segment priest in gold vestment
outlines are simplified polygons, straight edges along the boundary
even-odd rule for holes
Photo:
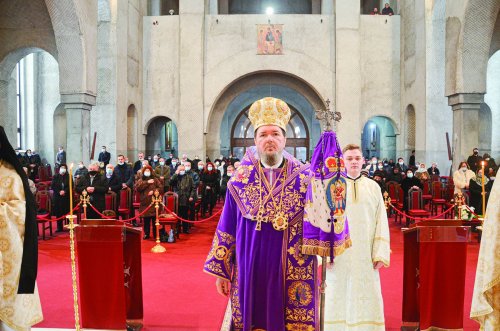
[[[349,223],[349,230],[352,246],[342,254],[335,257],[333,264],[327,271],[325,309],[325,330],[333,330],[337,331],[352,330],[366,331],[375,330],[385,331],[384,311],[379,274],[380,267],[388,267],[390,263],[390,242],[388,221],[383,198],[379,186],[374,180],[360,175],[363,160],[360,148],[356,145],[348,145],[342,149],[347,173],[347,193],[345,213]]]
[[[500,330],[500,180],[495,180],[490,195],[483,225],[481,243],[477,267],[470,317],[480,323],[482,330]]]
[[[0,125],[0,299],[0,331],[14,330],[19,331],[29,330],[31,326],[39,322],[43,319],[38,291],[35,283],[37,271],[37,248],[36,215],[34,198],[30,191],[27,178],[6,136],[4,129]]]

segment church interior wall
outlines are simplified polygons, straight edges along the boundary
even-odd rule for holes
[[[500,156],[500,75],[497,73],[500,73],[500,51],[497,51],[489,60],[487,70],[487,92],[484,97],[485,104],[490,107],[491,117],[491,151],[490,153],[497,161]]]
[[[426,64],[425,70],[426,72],[426,125],[425,153],[419,161],[429,165],[435,161],[441,169],[448,169],[451,164],[448,158],[447,146],[445,137],[445,133],[448,132],[450,137],[452,136],[453,128],[451,107],[448,106],[448,101],[445,95],[445,36],[446,22],[445,18],[446,10],[446,0],[426,0],[425,4]]]
[[[416,150],[416,159],[426,159],[426,153],[427,130],[426,123],[427,114],[426,103],[426,67],[425,2],[416,0],[409,0],[401,3],[401,55],[400,59],[401,63],[401,94],[400,115],[402,126],[401,134],[398,140],[398,149],[397,154],[405,159],[407,163],[412,150]],[[415,127],[408,127],[411,122],[407,109],[410,104],[415,111]],[[415,133],[414,145],[407,143],[414,139],[408,139],[408,135]]]

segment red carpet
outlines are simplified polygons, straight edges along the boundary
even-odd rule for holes
[[[149,251],[154,245],[153,241],[144,241],[142,245],[143,259],[144,330],[218,330],[227,300],[216,293],[215,278],[202,272],[202,267],[212,241],[216,220],[194,226],[190,235],[181,235],[181,239],[176,244],[164,244],[168,252],[161,254],[154,254]],[[40,243],[38,284],[45,320],[36,327],[54,327],[69,328],[74,327],[74,322],[69,251],[69,237],[66,233]],[[381,272],[387,330],[399,330],[401,321],[403,253],[402,238],[400,226],[391,221],[391,267]],[[470,310],[472,293],[479,248],[479,244],[474,241],[469,244],[468,253],[465,300],[464,330],[478,330],[478,324],[468,318]]]

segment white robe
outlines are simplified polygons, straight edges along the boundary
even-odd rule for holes
[[[16,173],[12,166],[0,160],[0,299],[0,320],[5,325],[17,331],[30,329],[29,327],[43,320],[38,290],[35,284],[34,294],[17,294],[23,251],[24,229],[26,206],[24,190],[20,176]]]
[[[363,176],[357,180],[347,179],[347,192],[346,211],[352,246],[341,255],[335,258],[333,268],[327,271],[327,281],[325,313],[325,330],[381,330],[385,330],[384,314],[379,272],[373,268],[373,262],[381,261],[388,268],[390,261],[390,241],[388,223],[384,202],[379,185],[374,181]]]
[[[485,219],[483,224],[481,244],[478,260],[470,317],[481,324],[481,330],[500,330],[500,180],[496,179],[493,185],[488,202]]]

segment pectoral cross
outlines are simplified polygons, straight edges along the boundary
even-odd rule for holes
[[[324,102],[326,103],[326,107],[327,108],[323,109],[316,110],[316,118],[321,121],[324,121],[325,126],[324,129],[326,131],[331,131],[332,129],[332,123],[333,125],[333,130],[337,132],[337,124],[342,118],[341,113],[330,109],[330,100],[328,99]]]

